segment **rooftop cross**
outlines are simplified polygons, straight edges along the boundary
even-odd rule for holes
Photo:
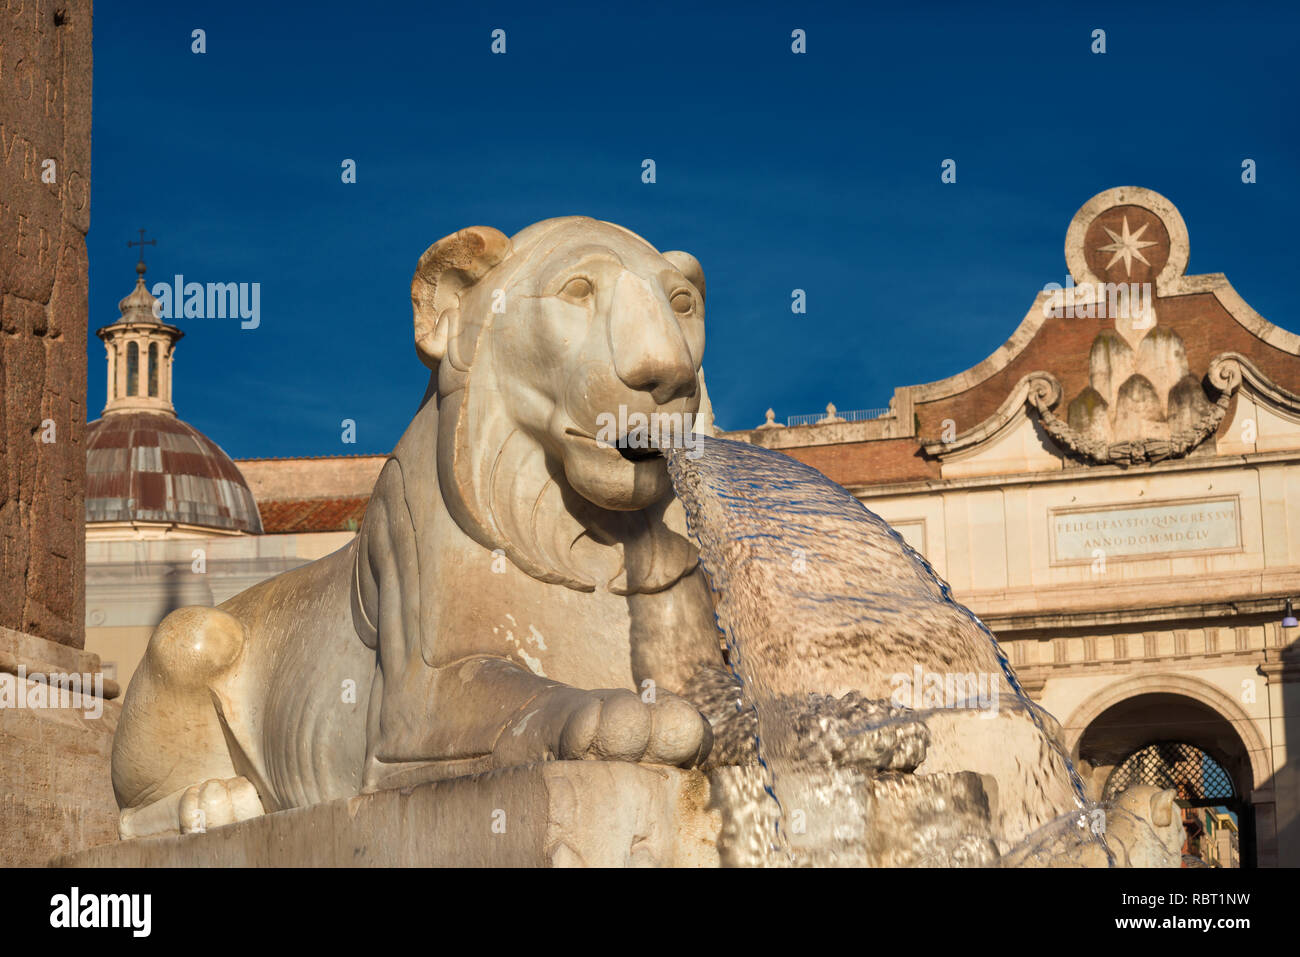
[[[128,248],[136,246],[140,246],[140,258],[137,267],[137,273],[141,276],[145,274],[144,247],[147,245],[156,246],[156,239],[144,240],[145,228],[139,229],[140,239],[137,241],[127,241]]]

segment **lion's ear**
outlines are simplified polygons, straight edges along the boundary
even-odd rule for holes
[[[475,284],[491,269],[507,257],[510,251],[510,239],[492,227],[473,226],[448,236],[431,245],[420,258],[412,282],[411,293],[414,315],[414,330],[417,352],[424,363],[435,371],[459,331],[459,295]]]
[[[1170,825],[1174,819],[1175,799],[1178,793],[1173,789],[1165,789],[1151,796],[1150,800],[1151,820],[1157,827],[1165,827]]]
[[[698,260],[692,254],[678,250],[672,250],[662,253],[664,257],[688,279],[700,294],[701,298],[705,298],[705,280],[702,268]]]

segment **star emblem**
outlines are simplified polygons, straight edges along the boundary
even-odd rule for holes
[[[1130,233],[1126,215],[1122,223],[1122,231],[1119,235],[1107,227],[1102,226],[1114,242],[1097,248],[1101,251],[1107,251],[1115,253],[1106,265],[1107,270],[1123,257],[1127,276],[1131,275],[1131,262],[1134,257],[1147,266],[1150,262],[1141,254],[1140,250],[1158,244],[1154,241],[1141,241],[1140,238],[1150,223],[1144,223],[1136,233]]]

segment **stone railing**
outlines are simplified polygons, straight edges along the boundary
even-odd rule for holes
[[[873,420],[887,416],[891,410],[887,407],[861,410],[837,411],[831,403],[825,412],[788,416],[786,425],[790,427],[842,421],[852,422]]]

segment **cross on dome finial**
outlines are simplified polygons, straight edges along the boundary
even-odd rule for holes
[[[131,248],[138,245],[140,248],[140,257],[136,267],[137,274],[141,277],[146,273],[146,267],[144,257],[144,247],[147,245],[156,246],[156,238],[145,241],[145,228],[139,228],[139,240],[133,241],[128,241],[127,246]]]

